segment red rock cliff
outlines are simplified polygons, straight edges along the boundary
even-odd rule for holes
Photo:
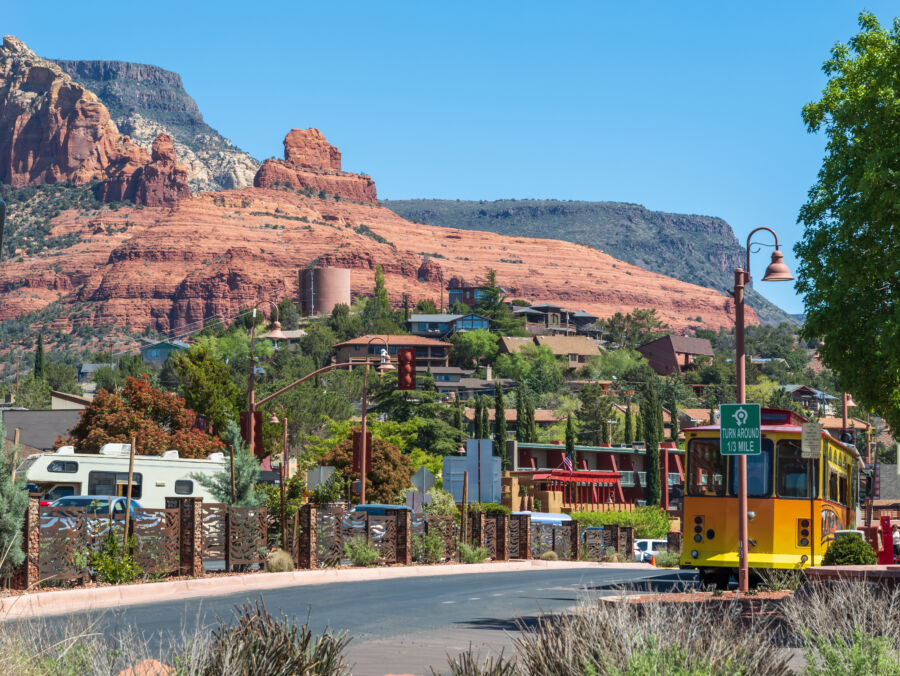
[[[20,186],[68,181],[81,185],[100,180],[99,197],[109,200],[131,199],[150,206],[169,203],[190,195],[185,170],[176,165],[171,139],[151,155],[120,134],[107,109],[93,93],[76,83],[55,64],[37,56],[18,39],[6,35],[0,48],[0,151],[0,182]]]
[[[318,192],[323,190],[330,195],[335,195],[347,200],[369,204],[377,204],[376,186],[369,175],[348,173],[341,170],[341,152],[329,143],[318,129],[292,129],[284,139],[284,160],[267,159],[254,177],[254,186],[261,188],[277,187],[283,185],[299,190],[310,189]]]

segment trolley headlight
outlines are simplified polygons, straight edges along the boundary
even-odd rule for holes
[[[703,539],[701,534],[696,534],[694,537],[694,541],[698,543],[702,542],[702,538]]]
[[[692,558],[696,559],[699,555],[699,552],[696,550],[692,550],[691,553]]]
[[[801,538],[800,543],[801,547],[805,547],[809,546],[809,539],[807,538]]]

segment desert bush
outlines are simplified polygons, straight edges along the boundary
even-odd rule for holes
[[[473,547],[465,543],[461,542],[458,545],[458,549],[463,563],[468,564],[480,563],[484,562],[488,555],[488,550],[484,547]]]
[[[268,572],[286,572],[294,570],[293,560],[290,554],[281,549],[276,549],[268,553],[266,558],[265,567]]]
[[[448,656],[449,675],[454,676],[518,676],[519,672],[516,667],[515,661],[505,658],[502,651],[498,657],[488,656],[482,660],[480,656],[474,652],[470,643],[468,650],[454,657]],[[435,671],[433,667],[431,670],[432,676],[439,676],[441,672]]]
[[[754,571],[761,580],[758,588],[769,591],[798,590],[806,581],[806,576],[803,570],[799,569],[759,569]]]
[[[669,552],[667,551],[658,553],[655,557],[655,565],[658,567],[662,567],[666,568],[671,567],[678,567],[680,560],[680,554],[677,552]]]
[[[142,571],[135,561],[131,553],[123,548],[120,538],[112,528],[102,539],[99,548],[90,555],[90,566],[93,570],[96,578],[103,582],[114,584],[120,584],[132,582],[142,576]],[[136,547],[136,539],[131,535],[128,543],[130,551]]]
[[[789,674],[786,653],[772,648],[770,619],[752,618],[742,621],[740,605],[736,602],[716,604],[669,604],[652,601],[642,604],[593,599],[585,601],[576,613],[557,615],[542,615],[534,626],[519,625],[521,635],[516,640],[518,665],[521,673],[533,676],[573,676],[610,674],[629,676],[657,673],[683,676],[717,674],[763,674],[779,676]]]
[[[871,565],[876,563],[877,557],[871,546],[861,537],[853,535],[845,535],[834,539],[830,544],[823,558],[823,565]]]
[[[424,512],[429,515],[454,516],[458,516],[459,512],[452,494],[442,489],[433,487],[426,494],[432,496],[432,502],[424,504]]]
[[[636,507],[632,512],[622,511],[596,512],[572,512],[570,515],[572,519],[579,522],[582,527],[614,525],[634,527],[634,538],[643,538],[658,539],[666,537],[669,530],[669,521],[667,513],[658,507],[652,506]]]
[[[436,533],[429,533],[422,535],[414,535],[411,542],[412,550],[412,558],[416,561],[427,564],[439,563],[443,559],[444,547],[443,539]]]
[[[544,561],[557,561],[560,559],[554,550],[548,550],[541,554],[540,559]]]
[[[804,653],[806,664],[803,676],[866,676],[870,675],[887,676],[900,676],[900,656],[896,645],[892,645],[888,639],[882,636],[871,636],[856,628],[850,636],[839,639],[832,635],[826,636],[816,635],[807,629],[805,636],[808,646]]]
[[[344,543],[344,555],[351,561],[354,566],[358,566],[367,567],[376,565],[379,561],[381,557],[379,551],[372,546],[362,537],[356,537]]]
[[[511,509],[507,506],[496,503],[473,502],[468,504],[468,512],[474,514],[483,513],[487,515],[511,515]]]
[[[351,672],[345,663],[343,655],[349,640],[346,634],[333,634],[328,628],[318,637],[314,636],[307,623],[298,626],[296,620],[282,615],[276,618],[269,613],[261,602],[236,607],[233,624],[220,619],[209,644],[193,669],[194,673],[210,676],[224,674],[235,676],[292,676],[297,675],[342,676]]]

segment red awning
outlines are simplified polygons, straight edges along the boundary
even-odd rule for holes
[[[566,470],[552,470],[554,471],[535,473],[532,477],[532,481],[553,481],[569,483],[590,483],[605,484],[618,483],[620,479],[620,474],[616,472],[596,471],[577,471],[569,472]]]

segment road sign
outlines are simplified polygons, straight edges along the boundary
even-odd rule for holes
[[[420,493],[424,494],[435,485],[435,476],[426,467],[422,467],[412,476],[412,484]]]
[[[761,453],[760,404],[721,404],[720,409],[720,449],[722,455],[748,455]]]
[[[803,423],[801,427],[801,457],[805,459],[819,459],[821,455],[821,440],[822,426],[816,423]]]

